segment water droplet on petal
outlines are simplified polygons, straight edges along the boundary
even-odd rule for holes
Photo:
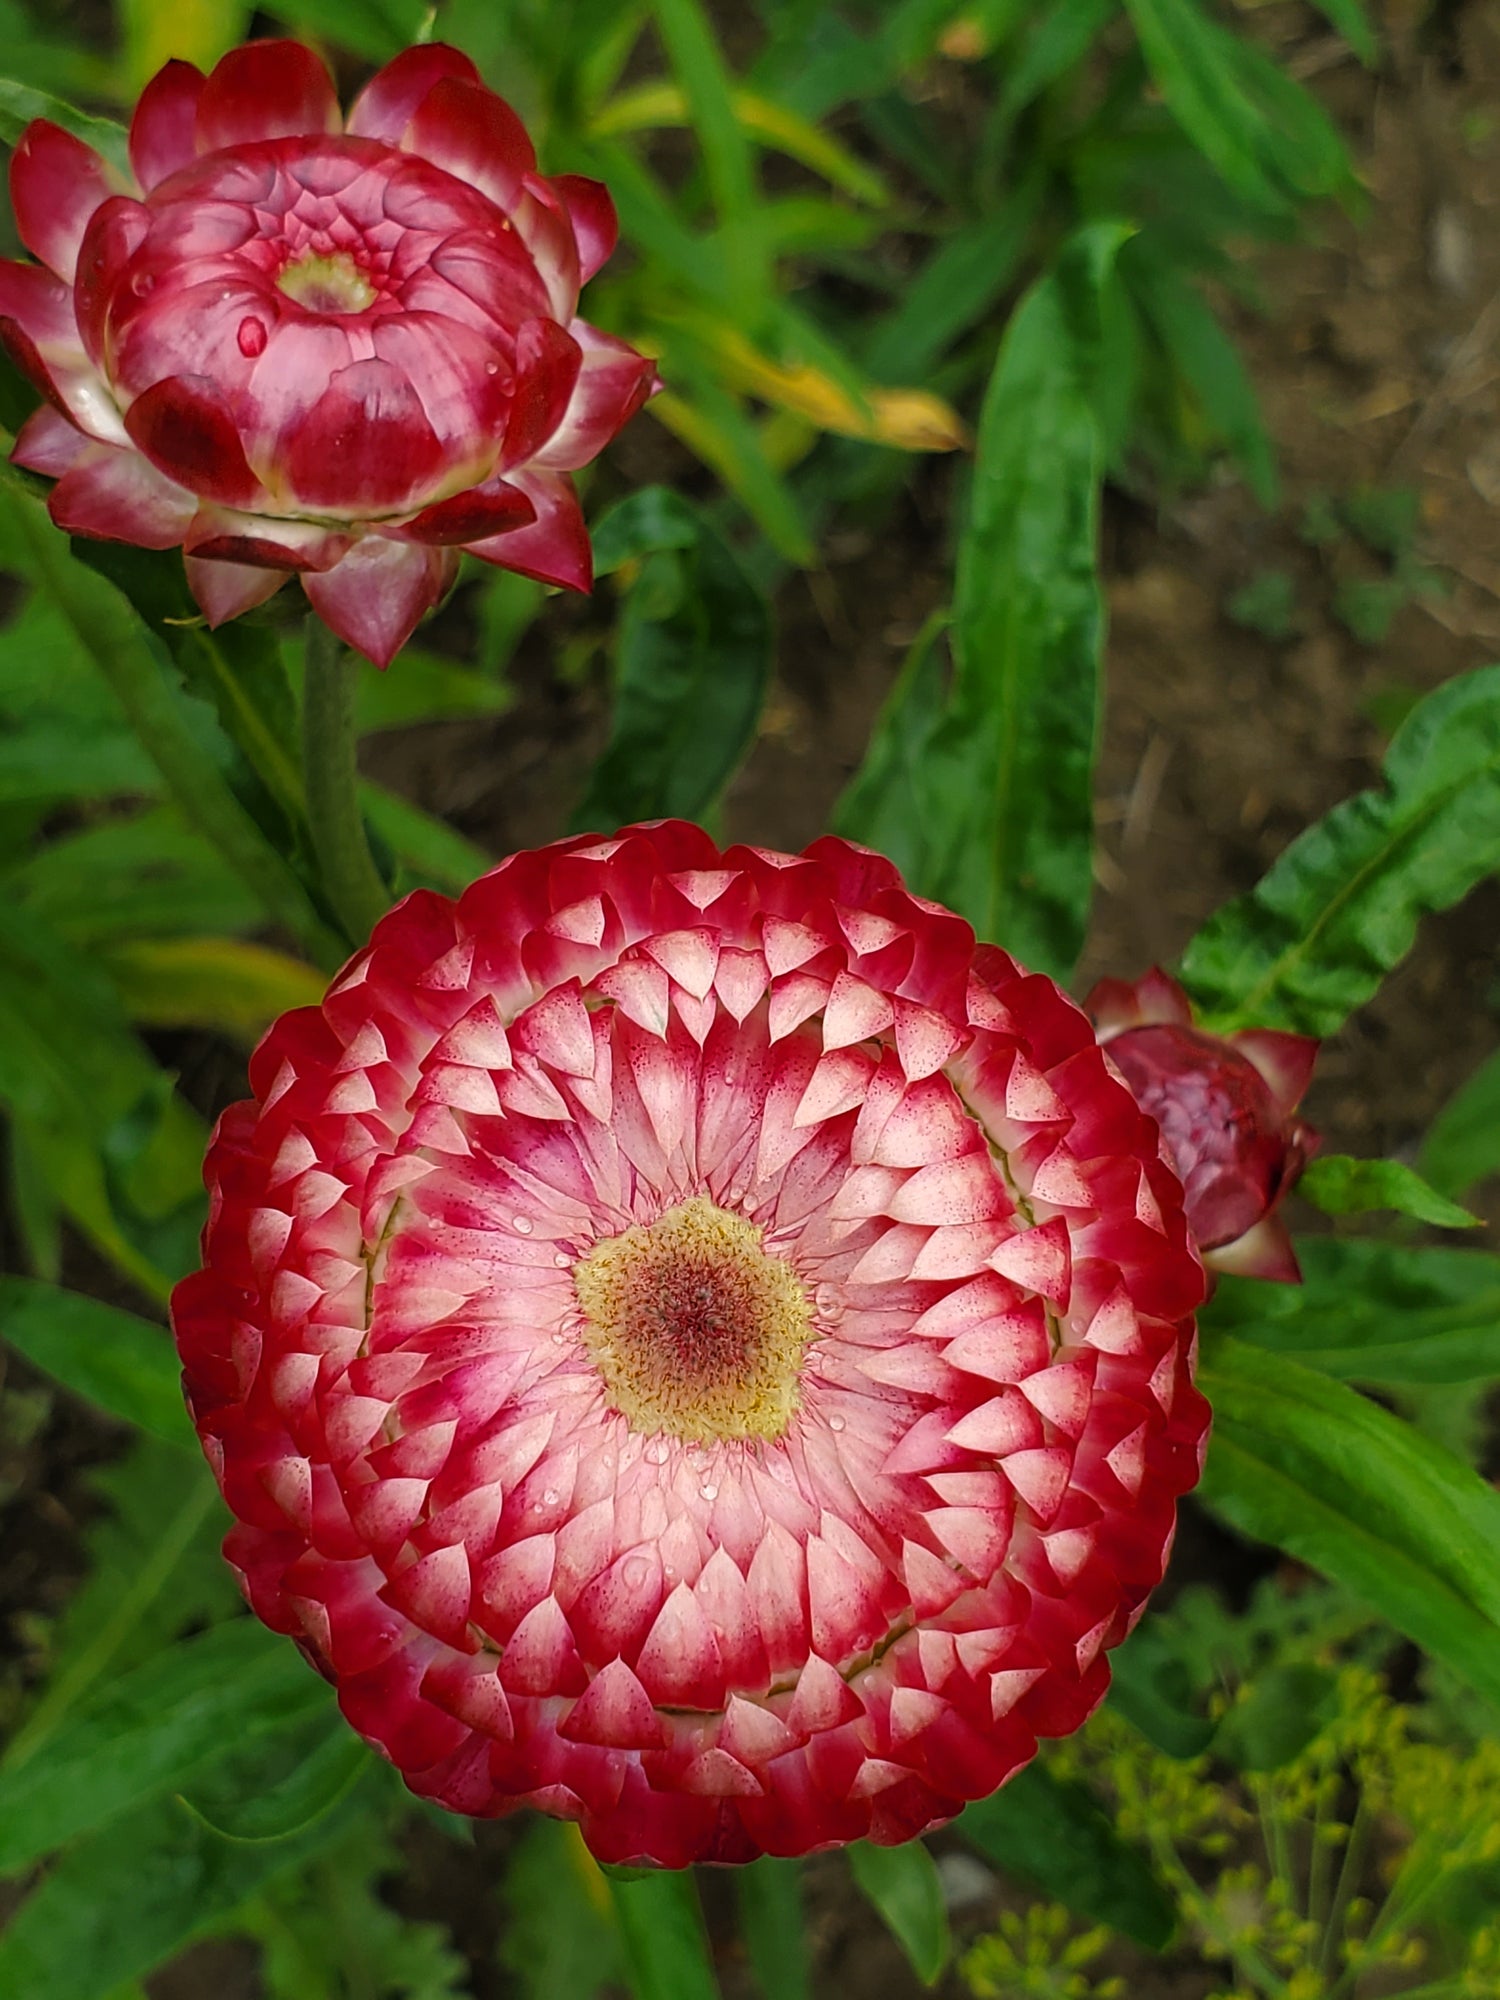
[[[491,360],[485,364],[485,371],[487,375],[492,377],[497,375],[500,371],[500,366],[498,362]]]
[[[834,1432],[842,1432],[846,1426],[846,1419],[841,1415],[836,1413],[828,1417],[828,1428]]]
[[[132,278],[130,282],[130,289],[137,297],[145,297],[154,289],[156,282],[154,275],[146,271],[138,271]]]
[[[265,323],[251,314],[240,322],[237,332],[237,343],[242,354],[248,358],[254,358],[263,353],[267,344],[268,334]]]
[[[699,1489],[700,1495],[703,1500],[711,1502],[717,1498],[719,1490],[718,1486],[712,1482],[704,1482]]]
[[[845,1303],[841,1288],[832,1283],[823,1283],[816,1287],[813,1301],[816,1314],[821,1321],[828,1325],[835,1325],[843,1318],[845,1310]]]
[[[565,1251],[557,1251],[554,1256],[554,1263],[558,1269],[565,1270],[569,1268],[574,1260]]]
[[[531,1219],[524,1215],[515,1215],[512,1219],[513,1227],[518,1234],[525,1236],[530,1235],[533,1231],[534,1225]]]
[[[552,1507],[558,1503],[560,1493],[555,1489],[544,1489],[542,1497],[543,1506]]]

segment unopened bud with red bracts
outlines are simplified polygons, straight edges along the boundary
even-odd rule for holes
[[[1135,983],[1107,978],[1096,985],[1085,1002],[1101,1042],[1144,1110],[1157,1120],[1168,1156],[1185,1186],[1187,1222],[1205,1262],[1216,1270],[1287,1282],[1300,1282],[1300,1270],[1278,1204],[1320,1146],[1319,1134],[1294,1115],[1310,1080],[1320,1043],[1312,1037],[1268,1029],[1248,1029],[1224,1037],[1196,1025],[1188,996],[1177,982],[1156,967]]]
[[[10,184],[18,234],[38,262],[0,262],[0,338],[48,401],[20,430],[14,462],[55,479],[49,511],[68,533],[157,549],[184,548],[188,585],[211,626],[262,603],[295,573],[315,611],[346,642],[384,667],[457,576],[461,551],[549,584],[588,589],[591,543],[568,474],[591,461],[656,387],[651,360],[575,316],[580,286],[612,252],[617,219],[605,188],[580,176],[542,177],[525,126],[461,52],[435,43],[405,51],[372,78],[344,118],[324,64],[295,41],[260,41],[229,52],[207,77],[185,61],[169,62],[144,90],[130,127],[128,174],[49,120],[28,124],[11,159]]]

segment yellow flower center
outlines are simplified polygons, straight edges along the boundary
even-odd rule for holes
[[[349,252],[342,251],[326,254],[307,254],[287,264],[276,280],[282,292],[311,312],[334,314],[354,314],[365,310],[377,298],[376,290]]]
[[[650,1226],[636,1226],[596,1244],[572,1269],[584,1321],[582,1338],[607,1388],[610,1402],[638,1433],[672,1435],[696,1442],[782,1435],[796,1410],[801,1359],[814,1332],[810,1300],[791,1263],[764,1248],[761,1228],[699,1196],[675,1207]]]

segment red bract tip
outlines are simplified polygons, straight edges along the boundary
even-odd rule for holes
[[[1319,1134],[1293,1115],[1309,1083],[1319,1046],[1315,1038],[1257,1028],[1219,1037],[1196,1026],[1186,992],[1157,967],[1135,984],[1109,978],[1098,983],[1085,1002],[1103,1043],[1141,1105],[1158,1123],[1164,1146],[1185,1187],[1187,1224],[1206,1262],[1223,1271],[1299,1283],[1300,1273],[1289,1235],[1275,1209],[1320,1145]]]
[[[1163,1572],[1178,1498],[1197,1479],[1209,1414],[1191,1379],[1202,1272],[1156,1135],[1066,996],[906,889],[889,862],[830,838],[798,857],[715,845],[698,828],[668,822],[516,854],[453,901],[421,890],[392,912],[318,1005],[278,1021],[252,1060],[253,1100],[225,1114],[209,1154],[204,1268],[178,1287],[173,1311],[192,1414],[237,1521],[227,1551],[259,1616],[296,1640],[336,1686],[345,1713],[422,1795],[478,1817],[529,1804],[576,1819],[601,1860],[672,1865],[912,1838],[990,1792],[1101,1700],[1108,1661]]]
[[[590,587],[588,539],[568,474],[592,460],[657,387],[653,363],[575,316],[580,283],[607,258],[616,234],[612,203],[597,182],[540,176],[525,127],[459,52],[437,45],[406,51],[369,82],[345,123],[322,61],[296,42],[264,40],[230,52],[206,79],[192,64],[170,62],[144,90],[130,129],[131,185],[87,145],[43,120],[25,129],[12,160],[11,187],[20,235],[40,264],[0,263],[0,339],[72,428],[76,446],[50,504],[67,531],[152,548],[185,547],[189,587],[212,624],[264,599],[295,571],[319,615],[347,642],[384,667],[453,581],[459,545],[497,565],[567,588]],[[15,460],[50,476],[60,453],[28,426]]]

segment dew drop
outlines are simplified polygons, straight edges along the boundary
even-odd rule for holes
[[[555,1489],[544,1489],[542,1496],[543,1506],[552,1507],[558,1503],[560,1493]]]
[[[250,315],[241,320],[237,332],[237,343],[240,351],[246,358],[255,358],[264,352],[268,338],[267,328],[260,319]]]
[[[559,1270],[567,1270],[574,1260],[564,1251],[557,1251],[554,1256],[554,1263]]]
[[[704,1482],[699,1489],[700,1495],[703,1500],[711,1502],[717,1498],[719,1490],[718,1486],[712,1482]]]
[[[131,290],[137,297],[145,297],[154,289],[156,282],[154,275],[146,271],[139,271],[132,277],[130,285]]]
[[[497,375],[500,371],[500,364],[492,360],[485,364],[485,371],[487,375],[492,377]]]
[[[846,1427],[846,1419],[841,1415],[836,1413],[828,1417],[828,1428],[834,1432],[842,1432]]]
[[[512,1219],[512,1225],[517,1233],[524,1236],[530,1235],[533,1231],[534,1225],[531,1219],[524,1215],[514,1215]]]
[[[823,1283],[816,1287],[813,1300],[815,1311],[819,1319],[827,1325],[835,1325],[844,1317],[845,1303],[841,1288],[831,1283]]]

